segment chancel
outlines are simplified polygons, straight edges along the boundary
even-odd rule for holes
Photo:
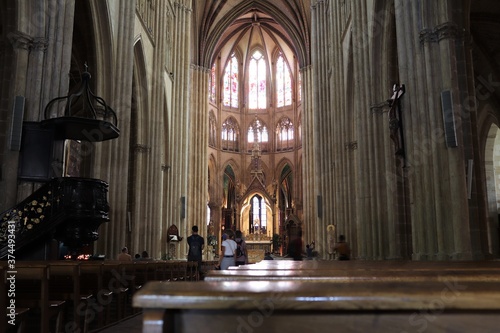
[[[307,327],[351,329],[357,322],[368,331],[370,323],[379,323],[375,331],[419,331],[427,325],[434,330],[469,331],[471,327],[488,332],[499,317],[500,199],[500,56],[500,2],[492,0],[354,0],[128,0],[28,1],[0,0],[0,272],[5,281],[17,281],[15,299],[9,282],[2,285],[0,304],[13,319],[0,316],[0,331],[99,331],[135,317],[144,331],[184,330],[185,326],[218,330],[307,331]],[[224,233],[241,231],[247,247],[249,264],[222,271],[215,270]],[[187,261],[187,238],[195,224],[204,240],[202,265]],[[335,247],[342,234],[350,250],[349,260],[341,261]],[[237,321],[272,303],[274,313],[260,312],[262,321]],[[437,321],[411,317],[413,313],[437,315]],[[122,248],[127,248],[132,260],[117,261]],[[148,260],[133,260],[134,255],[147,251]],[[314,251],[306,256],[306,246],[314,243]]]

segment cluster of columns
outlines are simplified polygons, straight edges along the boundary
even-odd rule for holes
[[[312,226],[317,235],[324,235],[328,225],[335,223],[337,234],[345,234],[353,245],[355,257],[362,259],[382,259],[411,258],[418,260],[468,259],[481,256],[479,251],[473,252],[475,241],[471,238],[469,204],[466,188],[466,161],[472,158],[473,144],[469,142],[471,134],[471,120],[458,97],[469,96],[469,75],[467,42],[459,31],[465,31],[464,18],[467,14],[464,4],[448,1],[396,2],[356,1],[347,9],[345,3],[330,1],[316,1],[312,7],[312,56],[313,68],[311,97],[314,102],[308,105],[304,113],[304,152],[304,192],[305,221]],[[390,137],[388,113],[389,106],[384,103],[391,95],[391,88],[394,83],[406,84],[406,95],[402,98],[404,154],[402,158],[395,155],[395,147]],[[455,97],[453,104],[463,115],[456,120],[459,147],[451,148],[445,145],[440,92],[450,89]],[[350,10],[350,20],[345,20],[346,10]],[[320,244],[328,245],[328,240],[323,237]]]

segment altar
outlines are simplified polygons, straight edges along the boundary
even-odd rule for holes
[[[272,242],[272,238],[268,236],[260,234],[249,234],[245,239],[247,247],[248,255],[248,259],[249,263],[255,263],[263,260],[266,252],[271,252]]]

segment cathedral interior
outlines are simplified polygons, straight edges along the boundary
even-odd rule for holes
[[[345,235],[352,248],[352,259],[436,261],[497,259],[500,255],[500,2],[491,0],[420,0],[272,0],[126,0],[26,1],[0,0],[0,242],[2,259],[8,254],[8,233],[16,232],[18,258],[51,259],[59,257],[63,248],[72,255],[89,254],[114,258],[125,245],[135,254],[147,250],[156,259],[187,259],[187,238],[196,224],[207,243],[203,258],[213,260],[224,229],[241,230],[251,249],[251,260],[258,262],[267,251],[286,257],[290,241],[299,237],[304,245],[314,242],[317,258],[335,260],[332,248],[339,235]]]
[[[500,1],[491,0],[0,0],[0,279],[0,309],[7,309],[7,316],[0,316],[0,332],[236,332],[379,332],[497,332],[500,315]],[[241,231],[248,249],[248,264],[237,265],[235,253],[221,253],[221,241],[229,231]],[[204,241],[202,260],[188,256],[188,238],[196,225]],[[217,269],[217,263],[235,261],[228,269]]]

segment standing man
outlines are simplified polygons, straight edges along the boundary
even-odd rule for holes
[[[204,248],[204,238],[198,234],[198,228],[196,225],[192,227],[192,235],[187,238],[187,242],[189,247],[188,254],[188,261],[194,261],[198,262],[198,272],[201,272],[202,258],[202,252]]]

